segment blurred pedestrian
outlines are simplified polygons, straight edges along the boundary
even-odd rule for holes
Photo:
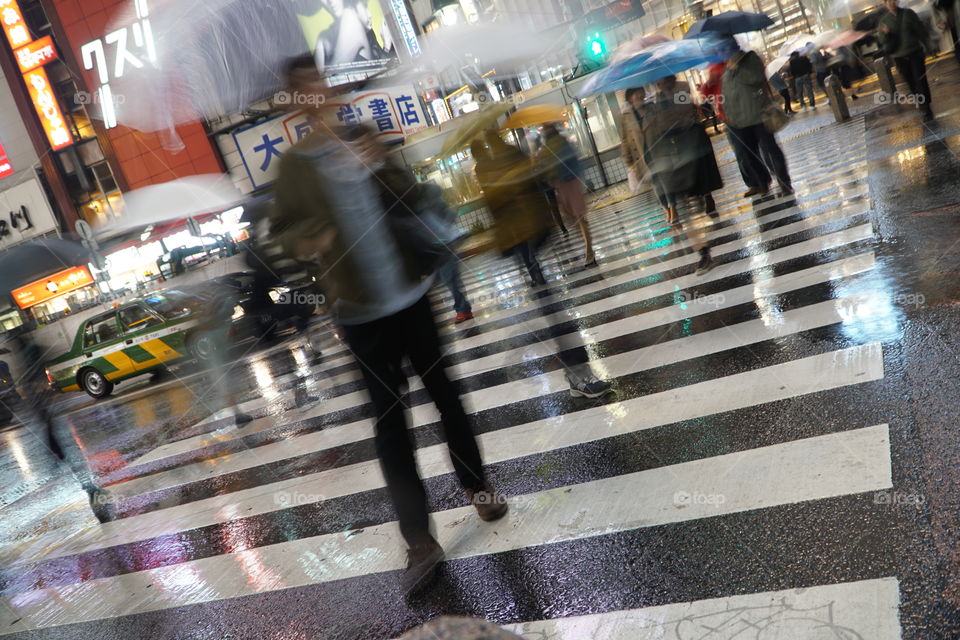
[[[304,96],[315,129],[282,156],[276,185],[277,203],[273,224],[292,256],[317,262],[325,274],[325,290],[332,303],[332,314],[341,327],[346,342],[357,359],[376,414],[375,445],[388,492],[399,517],[399,529],[408,547],[408,563],[400,584],[409,595],[426,585],[445,554],[431,532],[425,489],[417,469],[413,441],[407,429],[403,396],[407,381],[401,365],[407,357],[436,405],[454,471],[482,520],[496,520],[507,514],[507,503],[493,491],[486,479],[478,446],[459,396],[458,386],[449,379],[427,293],[434,280],[425,257],[410,242],[408,222],[416,219],[421,194],[415,177],[404,167],[390,164],[381,145],[367,132],[356,127],[332,129],[321,120],[320,108],[330,91],[309,55],[290,61],[285,78],[290,92]]]
[[[646,92],[644,86],[626,89],[625,96],[627,106],[622,115],[621,128],[621,159],[628,171],[628,185],[632,193],[639,193],[643,184],[650,182],[650,175],[644,159],[645,155],[643,140],[643,121],[644,103],[646,99]]]
[[[944,32],[949,33],[953,46],[953,53],[958,62],[960,62],[960,30],[958,30],[957,9],[957,0],[934,0],[933,5],[935,19],[937,28]]]
[[[769,77],[769,82],[773,90],[776,91],[780,95],[784,102],[784,113],[791,114],[795,113],[791,105],[791,98],[789,90],[781,71],[776,71]]]
[[[931,92],[928,81],[925,64],[926,51],[931,49],[928,32],[917,15],[912,9],[899,7],[899,0],[885,0],[886,11],[879,21],[879,37],[885,53],[893,58],[899,72],[907,83],[914,103],[921,112],[925,121],[933,119]]]
[[[809,59],[812,64],[817,85],[824,94],[826,93],[825,80],[828,74],[828,71],[826,58],[819,48],[812,43],[807,43],[807,48],[809,51]]]
[[[590,229],[586,219],[587,207],[583,185],[583,171],[576,148],[562,135],[554,124],[550,123],[543,126],[544,144],[538,156],[541,166],[546,173],[546,178],[556,191],[559,202],[568,220],[575,224],[580,231],[584,244],[584,267],[593,267],[597,265]]]
[[[713,217],[717,215],[715,202],[711,192],[723,186],[712,144],[700,120],[687,83],[677,81],[675,76],[669,75],[657,81],[657,92],[653,101],[648,105],[644,120],[644,141],[647,152],[647,161],[657,193],[666,212],[668,222],[675,225],[679,223],[679,202],[686,197],[694,197],[701,203],[704,212]],[[708,242],[699,242],[696,247],[701,257],[697,269],[698,275],[708,272],[714,266]]]
[[[743,196],[767,195],[772,180],[771,173],[776,177],[782,195],[792,195],[793,189],[784,154],[774,135],[764,124],[764,110],[772,104],[772,97],[765,75],[763,62],[755,52],[738,50],[728,61],[723,79],[723,90],[724,111],[727,119],[729,140],[739,158],[743,159],[743,172],[748,190]]]
[[[596,379],[589,365],[590,357],[577,333],[565,332],[550,315],[549,309],[556,308],[559,304],[543,275],[537,254],[549,237],[549,216],[543,195],[538,191],[536,175],[540,168],[517,149],[505,143],[496,131],[488,131],[485,137],[488,151],[483,151],[479,143],[475,142],[472,148],[480,161],[477,171],[487,204],[495,221],[494,235],[496,247],[504,255],[518,255],[526,266],[535,286],[542,287],[536,310],[544,315],[548,326],[547,332],[556,345],[556,357],[564,371],[573,397],[598,398],[611,391],[611,383]]]
[[[811,107],[816,108],[811,75],[812,76],[814,69],[810,59],[796,51],[790,54],[788,63],[791,76],[794,78],[796,96],[801,108],[806,109],[805,94],[809,102]]]

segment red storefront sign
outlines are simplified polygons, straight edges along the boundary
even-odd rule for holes
[[[29,44],[19,48],[14,53],[18,63],[21,73],[26,73],[32,70],[58,58],[56,50],[51,37],[47,35],[39,40],[34,41]]]
[[[2,143],[0,143],[0,178],[4,178],[14,173],[13,168],[7,156]]]
[[[95,282],[87,267],[81,266],[64,270],[48,277],[12,291],[11,293],[17,305],[22,309],[26,309],[64,294],[91,285]]]
[[[16,0],[0,0],[0,22],[3,26],[4,31],[12,49],[15,49],[31,42],[32,38],[23,17],[18,4]]]
[[[52,148],[57,151],[73,143],[72,135],[66,125],[44,68],[40,67],[23,75],[36,110]]]
[[[0,0],[0,23],[3,27],[10,45],[13,50],[38,116],[53,150],[59,150],[73,143],[72,135],[67,127],[46,73],[42,65],[51,60],[56,59],[56,51],[49,36],[34,42],[16,0]]]

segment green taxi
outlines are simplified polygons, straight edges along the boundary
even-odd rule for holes
[[[178,291],[168,290],[133,300],[84,321],[79,327],[71,350],[46,364],[47,378],[52,388],[65,392],[83,390],[96,399],[110,394],[117,382],[159,369],[169,363],[186,358],[208,359],[212,354],[215,346],[210,334],[199,330],[199,314],[205,301],[199,297]]]

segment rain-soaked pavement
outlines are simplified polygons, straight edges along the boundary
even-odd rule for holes
[[[20,426],[0,433],[0,634],[16,638],[289,638],[388,639],[441,612],[486,617],[531,639],[744,638],[761,640],[960,638],[960,551],[957,306],[960,295],[960,68],[948,59],[932,67],[937,122],[926,126],[908,108],[879,107],[869,92],[853,104],[853,119],[836,125],[825,109],[802,115],[781,135],[797,188],[796,198],[746,202],[723,136],[714,139],[726,180],[717,223],[695,217],[685,224],[709,232],[720,267],[698,278],[685,233],[672,231],[646,195],[599,208],[591,214],[601,267],[583,272],[575,239],[557,241],[545,262],[556,296],[528,292],[514,265],[487,255],[467,261],[464,272],[478,321],[443,332],[495,485],[512,500],[512,514],[502,523],[480,524],[458,491],[422,388],[413,382],[408,402],[437,532],[449,555],[437,584],[416,601],[404,602],[397,590],[402,551],[374,455],[370,419],[353,362],[328,326],[316,329],[321,356],[294,338],[238,355],[229,378],[256,420],[238,430],[212,406],[205,373],[181,369],[165,380],[125,384],[106,402],[64,397],[64,426],[83,461],[81,473],[101,488],[92,497],[112,520],[100,525],[80,484],[57,466],[38,440]],[[543,336],[536,304],[550,305],[548,322],[583,336],[598,374],[615,382],[616,394],[595,402],[571,399]],[[321,401],[296,406],[298,383]],[[434,292],[443,318],[450,313],[446,294]]]

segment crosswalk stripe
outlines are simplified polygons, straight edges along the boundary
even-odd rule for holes
[[[888,425],[879,425],[742,452],[511,498],[512,513],[507,520],[492,524],[480,523],[469,506],[432,514],[439,539],[451,560],[499,553],[637,529],[839,496],[882,490],[891,487]],[[135,573],[3,597],[0,612],[0,633],[42,628],[158,610],[403,569],[405,558],[395,522],[364,529],[287,542]],[[248,580],[252,564],[259,568],[257,580]],[[58,593],[69,591],[69,605]]]

